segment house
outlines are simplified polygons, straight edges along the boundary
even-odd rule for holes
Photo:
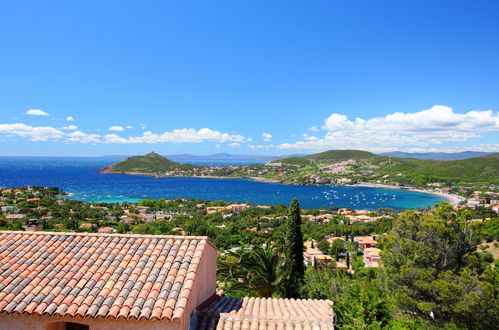
[[[375,240],[374,240],[372,236],[360,236],[354,238],[354,241],[359,243],[359,247],[361,250],[365,250],[367,248],[372,248],[374,247],[379,243]]]
[[[97,232],[101,234],[112,234],[118,232],[112,227],[102,227],[98,229]]]
[[[247,209],[248,207],[248,205],[246,204],[233,204],[229,205],[225,208],[231,213],[236,213],[241,212]]]
[[[83,223],[78,227],[81,229],[92,229],[93,225],[90,223]]]
[[[295,299],[261,298],[247,297],[243,298],[227,297],[222,295],[218,295],[213,302],[202,307],[197,310],[197,316],[193,328],[200,330],[214,329],[221,330],[244,329],[287,329],[291,330],[306,329],[334,329],[333,318],[332,301],[327,300]]]
[[[99,330],[108,329],[130,330],[135,329],[187,329],[196,318],[196,308],[215,296],[216,278],[216,248],[204,237],[194,237],[76,233],[30,232],[0,231],[0,329],[34,329],[38,330],[83,329]]]
[[[349,221],[351,224],[357,222],[361,222],[365,223],[374,221],[378,219],[377,217],[373,217],[366,215],[347,215],[346,217]]]
[[[379,266],[379,262],[381,258],[380,255],[381,250],[377,248],[367,248],[363,251],[364,255],[363,259],[364,261],[366,269],[367,268],[378,268]]]
[[[314,247],[312,247],[312,241],[308,241],[304,243],[305,249],[304,253],[303,251],[304,262],[306,265],[309,264],[313,265],[318,264],[325,264],[333,262],[335,260],[330,256],[325,254],[321,251],[318,249]]]
[[[19,220],[24,219],[28,216],[25,214],[6,214],[5,217],[7,220]]]
[[[18,212],[18,208],[14,206],[6,205],[8,206],[3,206],[2,205],[1,210],[3,213],[10,212],[16,213]]]

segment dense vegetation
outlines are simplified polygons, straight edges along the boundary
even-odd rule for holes
[[[348,329],[462,329],[493,329],[498,323],[498,308],[499,260],[495,259],[499,238],[499,217],[489,208],[464,208],[456,210],[446,203],[437,204],[433,210],[413,210],[399,213],[389,209],[377,209],[378,220],[366,223],[351,223],[342,215],[335,213],[336,209],[320,210],[300,210],[297,200],[288,208],[280,204],[261,208],[251,207],[243,211],[223,216],[219,213],[207,214],[207,207],[226,207],[226,202],[179,199],[173,200],[143,200],[137,204],[87,203],[60,199],[61,190],[55,188],[31,187],[2,192],[2,202],[15,207],[28,218],[41,218],[43,230],[60,231],[95,232],[99,228],[111,226],[121,233],[187,235],[206,235],[218,247],[220,254],[218,266],[219,286],[230,295],[246,295],[264,297],[292,297],[334,300],[335,321],[338,327]],[[354,236],[377,236],[380,240],[382,268],[366,268]],[[298,252],[304,241],[314,240],[318,249],[332,257],[334,261],[330,263],[316,263],[301,269],[296,267],[304,257]],[[0,215],[0,229],[22,230],[23,222],[6,220],[5,213]],[[139,214],[142,209],[158,217],[150,222],[143,221]],[[317,218],[311,222],[307,216],[323,215],[327,212],[335,214],[326,222]],[[347,268],[336,267],[340,261],[346,262]],[[134,220],[127,224],[123,219]],[[486,221],[469,221],[482,218]]]
[[[285,158],[274,162],[314,166],[318,168],[322,166],[355,159],[356,164],[349,167],[353,176],[359,175],[363,179],[369,179],[374,172],[379,176],[386,176],[391,180],[401,183],[419,185],[434,182],[440,182],[458,185],[465,184],[499,184],[499,153],[476,158],[471,158],[462,160],[446,161],[428,160],[412,158],[401,158],[381,156],[366,151],[354,150],[332,150],[304,157]]]
[[[128,172],[151,173],[155,173],[159,171],[166,171],[171,170],[182,169],[186,170],[194,168],[194,166],[189,164],[183,164],[176,162],[170,160],[156,153],[152,152],[143,156],[135,156],[128,158],[125,160],[111,165],[107,167],[107,170],[111,172]]]
[[[420,214],[414,211],[406,211],[397,217],[391,230],[383,236],[381,243],[383,268],[377,269],[365,269],[357,255],[353,259],[353,271],[335,268],[328,265],[309,266],[306,271],[304,281],[299,291],[301,298],[330,299],[335,302],[334,308],[337,327],[344,329],[494,329],[499,321],[498,289],[499,279],[499,260],[494,260],[490,253],[482,252],[477,248],[484,239],[483,232],[485,223],[489,227],[487,231],[496,231],[494,239],[497,239],[498,220],[475,224],[467,223],[461,212],[456,212],[446,203],[440,203],[431,214]],[[245,294],[265,297],[272,296],[286,296],[280,278],[287,276],[286,269],[278,266],[286,260],[279,241],[262,248],[258,246],[225,256],[220,263],[220,278],[231,293],[236,295]]]

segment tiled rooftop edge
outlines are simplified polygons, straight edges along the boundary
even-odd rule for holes
[[[131,234],[121,234],[115,233],[111,234],[103,233],[88,233],[66,232],[56,232],[34,231],[18,231],[4,230],[0,230],[0,234],[5,233],[9,234],[30,235],[54,235],[77,236],[85,236],[108,237],[112,237],[135,238],[151,238],[174,239],[185,239],[208,240],[208,236],[191,236],[169,235],[153,235]]]

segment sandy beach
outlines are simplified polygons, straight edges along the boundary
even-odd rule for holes
[[[377,188],[383,188],[401,190],[406,190],[411,191],[431,194],[440,196],[448,200],[451,205],[456,206],[462,201],[466,199],[461,196],[455,194],[451,194],[441,191],[431,190],[427,189],[407,188],[403,188],[399,186],[387,185],[383,184],[371,183],[364,183],[355,184],[354,186],[368,187]]]

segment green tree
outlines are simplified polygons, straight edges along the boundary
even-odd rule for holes
[[[283,295],[288,298],[298,298],[300,288],[303,284],[304,280],[304,274],[305,270],[303,258],[303,252],[304,248],[303,241],[303,235],[301,229],[301,215],[299,203],[296,198],[291,201],[289,212],[286,224],[283,268],[282,279],[282,285]]]
[[[232,253],[223,261],[219,263],[219,273],[221,281],[227,283],[226,291],[235,293],[239,292],[265,298],[271,297],[277,289],[278,272],[280,259],[274,248],[273,249],[269,244],[264,248],[257,246],[247,251],[242,249],[237,252]]]
[[[324,253],[328,253],[329,251],[330,245],[328,241],[326,240],[322,240],[317,244],[317,248]]]
[[[465,221],[456,216],[452,209],[445,203],[436,206],[432,215],[421,215],[413,211],[408,211],[399,216],[393,229],[382,242],[383,277],[386,281],[386,292],[395,298],[396,305],[400,313],[422,319],[436,327],[460,327],[478,329],[492,328],[499,323],[496,285],[498,273],[496,269],[487,269],[481,263],[487,260],[474,253],[477,242],[475,233]]]

